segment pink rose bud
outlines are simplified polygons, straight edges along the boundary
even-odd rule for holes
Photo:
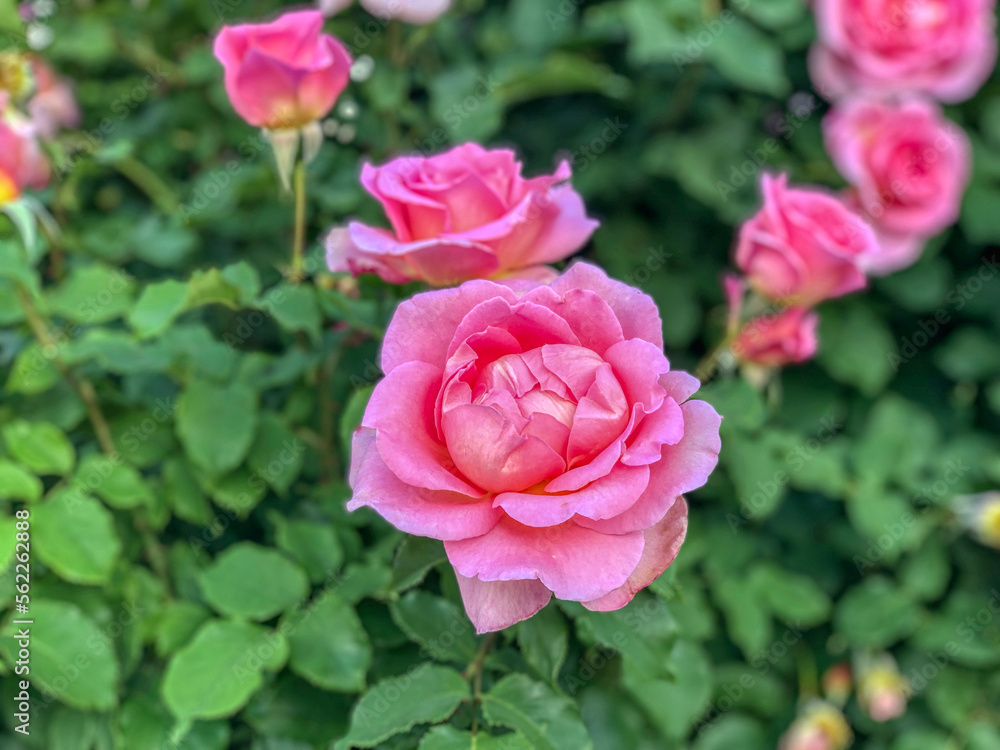
[[[539,266],[561,260],[583,247],[599,223],[588,218],[581,198],[568,183],[572,170],[564,161],[554,174],[525,180],[520,174],[521,164],[510,150],[486,150],[472,142],[433,157],[402,157],[382,167],[365,165],[360,178],[365,188],[382,203],[393,230],[380,229],[355,222],[332,231],[327,240],[328,262],[333,271],[373,272],[392,284],[422,279],[435,286],[446,286],[470,279],[510,275],[537,280],[553,275]]]
[[[39,56],[31,56],[30,62],[35,82],[35,92],[28,102],[28,113],[40,137],[44,139],[53,139],[60,129],[70,129],[80,126],[81,114],[71,85],[67,80],[57,76]]]
[[[0,119],[0,205],[18,198],[25,188],[40,190],[48,184],[50,177],[50,168],[48,160],[37,142],[33,128],[29,124],[12,122],[8,119]],[[0,96],[0,113],[3,109],[5,97]]]
[[[860,660],[858,684],[858,701],[864,711],[876,722],[886,722],[905,714],[910,687],[909,683],[899,672],[895,659],[890,654],[881,654],[876,656],[866,656]]]
[[[818,314],[802,307],[792,307],[775,314],[754,318],[743,327],[732,343],[731,350],[738,361],[776,368],[807,361],[815,355],[817,348],[817,336]]]
[[[853,677],[850,665],[846,662],[840,662],[827,669],[822,678],[823,695],[832,703],[842,707],[847,701],[851,693],[853,684]]]
[[[272,130],[298,129],[324,117],[331,109],[348,82],[351,59],[343,45],[332,36],[322,33],[323,16],[318,10],[286,13],[271,23],[224,27],[215,41],[214,53],[225,68],[225,86],[234,108],[251,125]]]
[[[824,701],[814,700],[805,706],[798,717],[779,742],[779,750],[844,750],[853,742],[853,733],[842,712],[834,706]]]
[[[380,360],[386,378],[377,384],[352,444],[350,511],[368,505],[403,532],[444,540],[446,553],[455,570],[468,615],[479,633],[501,629],[532,616],[554,596],[600,612],[621,608],[672,564],[686,533],[687,511],[683,494],[703,485],[718,461],[720,417],[708,403],[690,399],[700,385],[695,377],[671,369],[663,353],[662,324],[653,299],[579,262],[547,286],[523,279],[504,283],[476,279],[458,287],[419,294],[399,306],[387,330]]]
[[[411,24],[422,25],[431,23],[438,19],[451,6],[451,0],[361,0],[361,5],[371,14],[384,19],[397,19]]]
[[[923,245],[921,238],[936,234],[957,220],[970,169],[970,146],[963,130],[945,119],[937,105],[926,100],[911,98],[889,102],[860,97],[851,97],[836,105],[822,122],[828,152],[837,167],[854,188],[854,200],[863,216],[874,225],[883,244],[882,252],[870,259],[871,269],[880,274],[899,269],[915,261]]]
[[[818,39],[810,53],[810,71],[817,88],[827,98],[836,99],[856,91],[876,93],[925,93],[945,102],[959,102],[971,97],[990,75],[996,62],[997,46],[995,37],[994,0],[914,0],[910,2],[869,2],[865,0],[816,0],[814,4]]]
[[[866,284],[864,269],[869,258],[880,251],[874,231],[865,221],[834,196],[816,189],[788,188],[785,174],[774,177],[765,174],[762,179],[763,208],[740,228],[735,255],[736,265],[748,276],[751,286],[762,295],[786,305],[811,306],[821,301],[862,289]]]

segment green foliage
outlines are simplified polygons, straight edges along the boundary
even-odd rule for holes
[[[761,750],[772,749],[825,668],[866,648],[891,650],[915,689],[905,718],[876,726],[849,700],[858,746],[875,750],[998,750],[1000,649],[995,552],[963,535],[952,498],[1000,485],[1000,315],[995,245],[1000,239],[1000,98],[994,81],[969,103],[948,110],[972,137],[977,164],[957,228],[932,241],[920,262],[861,293],[821,305],[821,354],[765,391],[723,373],[700,392],[724,415],[721,467],[692,497],[688,537],[672,569],[620,612],[599,613],[562,601],[494,638],[474,634],[440,541],[402,536],[370,511],[345,512],[350,443],[378,377],[378,346],[396,304],[416,291],[362,278],[357,289],[324,271],[322,237],[353,216],[380,223],[382,211],[358,184],[359,163],[471,141],[515,146],[533,177],[566,157],[590,212],[603,223],[583,255],[657,300],[672,368],[690,370],[719,341],[724,312],[718,277],[729,265],[734,229],[756,206],[759,173],[784,170],[796,181],[842,186],[823,148],[819,123],[826,109],[807,81],[806,53],[815,31],[808,5],[796,0],[714,3],[695,0],[461,0],[434,26],[388,25],[356,6],[328,21],[328,29],[375,63],[370,79],[351,83],[327,126],[332,133],[308,172],[307,281],[287,281],[293,205],[279,190],[268,144],[234,114],[209,47],[219,26],[273,16],[286,5],[271,0],[57,3],[45,58],[74,79],[85,123],[52,147],[59,178],[41,195],[63,232],[19,240],[27,214],[0,215],[0,692],[4,750],[563,750]],[[28,509],[31,523],[32,733],[11,732],[16,679],[15,511]],[[20,29],[13,3],[0,6],[0,31]],[[25,299],[52,341],[39,341]],[[94,427],[93,404],[100,403],[108,434]]]

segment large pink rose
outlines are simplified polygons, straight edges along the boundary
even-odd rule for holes
[[[855,91],[879,93],[922,92],[947,102],[959,102],[971,97],[990,75],[996,59],[994,0],[814,0],[818,39],[810,54],[810,70],[817,89],[826,97],[836,99]]]
[[[819,319],[817,314],[801,307],[792,307],[775,314],[757,317],[749,321],[740,331],[731,345],[731,349],[737,360],[769,367],[778,367],[805,362],[815,355],[818,345],[816,331]]]
[[[827,149],[837,167],[853,187],[853,199],[883,239],[883,252],[873,259],[878,271],[895,270],[917,259],[907,252],[891,253],[891,248],[915,247],[917,255],[923,243],[909,238],[933,236],[957,220],[963,192],[968,181],[970,168],[970,146],[963,130],[944,118],[938,106],[926,100],[913,98],[891,101],[853,96],[836,105],[822,122]]]
[[[788,305],[810,306],[824,300],[864,288],[866,281],[864,268],[868,258],[878,253],[879,249],[874,231],[862,218],[834,196],[816,189],[788,188],[785,174],[774,177],[764,174],[762,181],[763,207],[740,228],[735,255],[736,264],[748,277],[751,284],[760,294]]]
[[[570,166],[563,161],[554,174],[525,180],[521,175],[521,165],[511,150],[486,150],[471,142],[430,158],[401,157],[380,168],[366,164],[360,177],[365,188],[382,203],[392,227],[392,232],[355,222],[332,231],[327,241],[329,265],[333,271],[374,272],[392,284],[420,279],[436,286],[445,286],[471,279],[509,275],[546,280],[555,275],[540,265],[566,258],[585,244],[599,223],[587,218],[582,200],[568,183],[571,176]]]
[[[50,178],[50,169],[49,162],[36,139],[34,130],[29,124],[0,119],[0,204],[16,199],[25,188],[42,189],[47,185]],[[0,112],[5,105],[6,98],[0,91]]]
[[[348,83],[351,59],[343,45],[333,37],[322,33],[323,15],[318,11],[289,12],[271,23],[224,27],[215,41],[214,53],[225,68],[225,86],[234,108],[251,125],[275,130],[300,128],[326,115]]]
[[[547,286],[533,281],[470,281],[456,288],[420,294],[400,306],[387,331],[381,358],[386,377],[377,385],[353,444],[350,510],[369,505],[404,532],[441,539],[457,575],[467,612],[479,632],[501,629],[533,615],[554,596],[603,611],[621,608],[671,564],[686,533],[687,511],[682,494],[703,485],[718,460],[720,416],[705,402],[688,400],[700,384],[691,375],[671,371],[662,349],[661,321],[651,298],[580,262]]]

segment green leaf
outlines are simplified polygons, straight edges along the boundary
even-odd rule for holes
[[[835,380],[855,387],[867,396],[874,396],[881,392],[901,365],[897,344],[884,318],[876,314],[869,305],[858,301],[846,300],[826,304],[821,317],[819,338],[820,342],[818,361]]]
[[[186,600],[174,600],[165,605],[159,617],[156,627],[155,642],[157,654],[161,657],[168,656],[176,651],[186,643],[203,623],[211,617],[209,610],[199,604]]]
[[[836,628],[854,647],[887,648],[915,631],[919,624],[919,608],[906,592],[897,589],[886,578],[869,578],[848,590],[838,602],[834,620]]]
[[[151,504],[154,499],[151,489],[136,469],[122,462],[120,453],[113,458],[100,454],[93,454],[82,461],[73,479],[73,484],[82,492],[92,491],[113,508],[127,510]]]
[[[301,602],[308,594],[308,581],[303,571],[280,552],[249,542],[240,542],[225,549],[199,577],[200,586],[208,603],[217,611],[225,615],[265,621]]]
[[[784,55],[776,40],[769,38],[743,19],[734,16],[723,30],[718,39],[707,48],[706,53],[720,73],[741,88],[768,94],[777,97],[785,96],[792,88],[785,72]]]
[[[286,521],[280,515],[274,514],[274,521],[277,527],[276,540],[278,547],[301,564],[307,573],[312,583],[318,584],[330,578],[343,563],[344,553],[339,539],[331,526],[311,521],[299,520]]]
[[[266,685],[256,694],[241,715],[259,735],[279,737],[309,743],[310,747],[330,748],[333,739],[344,736],[347,732],[350,709],[356,697],[322,691],[285,670],[273,683]]]
[[[99,263],[76,268],[59,287],[50,294],[49,301],[52,312],[69,320],[90,325],[104,323],[122,317],[131,308],[134,291],[134,282],[125,272]]]
[[[746,657],[750,658],[764,649],[773,638],[773,624],[770,614],[748,584],[735,578],[727,578],[717,581],[713,588],[713,594],[725,616],[728,631],[732,641],[738,645]]]
[[[699,733],[698,741],[694,746],[694,750],[732,750],[737,747],[741,750],[768,750],[767,736],[760,723],[752,718],[738,714],[727,714],[719,718]]]
[[[931,538],[921,545],[901,567],[899,580],[904,590],[918,600],[936,600],[944,594],[952,575],[951,567],[947,549],[938,539]]]
[[[426,576],[430,569],[443,562],[447,559],[443,546],[440,541],[424,537],[408,536],[402,541],[397,549],[393,564],[391,588],[393,592],[400,593],[420,583]]]
[[[421,740],[418,750],[534,750],[533,746],[524,736],[517,733],[510,733],[499,736],[491,736],[481,731],[474,735],[470,732],[457,729],[448,725],[443,725],[432,728]]]
[[[318,687],[339,692],[361,692],[365,687],[365,677],[372,660],[372,648],[367,635],[353,608],[332,592],[326,592],[304,608],[289,613],[282,619],[282,631],[288,635],[290,650],[290,668],[296,673]]]
[[[18,393],[29,395],[43,393],[51,388],[59,382],[61,376],[51,357],[45,356],[45,348],[36,342],[31,342],[19,353],[15,360],[5,386],[5,390],[9,393]]]
[[[273,412],[267,411],[261,414],[255,440],[247,457],[248,467],[261,479],[274,488],[278,494],[284,496],[302,468],[305,452],[305,445],[286,424],[284,420]]]
[[[164,332],[175,318],[185,310],[188,296],[188,288],[185,283],[175,280],[168,280],[151,284],[144,289],[128,316],[127,320],[129,325],[140,339],[152,338]]]
[[[535,750],[586,750],[594,747],[579,714],[579,709],[571,699],[557,694],[549,687],[522,674],[511,674],[501,680],[482,697],[483,715],[490,724],[509,727],[521,733]]]
[[[0,459],[0,500],[19,500],[30,503],[35,502],[41,498],[43,490],[43,485],[40,479],[20,466],[4,459]]]
[[[831,601],[825,592],[810,578],[784,570],[775,563],[759,563],[750,573],[750,585],[756,595],[762,599],[779,618],[798,627],[802,626],[809,627],[821,624],[827,620],[832,608]]]
[[[237,467],[247,454],[252,444],[258,419],[257,395],[248,387],[238,384],[223,387],[201,380],[194,380],[184,391],[178,400],[176,416],[177,433],[191,462],[212,474],[223,474]]]
[[[422,590],[411,590],[389,606],[393,620],[409,638],[420,645],[431,658],[442,661],[470,662],[477,652],[478,644],[473,627],[465,612],[451,601]]]
[[[162,688],[163,697],[171,713],[180,720],[221,718],[230,716],[242,708],[263,683],[263,669],[278,669],[287,656],[287,643],[282,635],[247,622],[213,620],[201,627],[189,643],[174,655],[165,671]]]
[[[284,283],[268,292],[268,304],[259,307],[271,314],[282,328],[293,333],[300,331],[306,332],[314,343],[319,342],[322,317],[314,289],[309,285],[296,285]]]
[[[211,523],[213,516],[212,509],[187,461],[180,457],[172,457],[165,462],[162,472],[166,502],[176,516],[183,520],[197,525],[206,526]]]
[[[677,677],[674,681],[660,680],[632,680],[626,672],[625,685],[635,699],[641,704],[660,731],[668,737],[678,739],[683,738],[708,707],[712,692],[712,678],[709,659],[697,645],[684,640],[678,640],[671,655],[672,668]],[[663,710],[668,705],[670,710]]]
[[[85,584],[101,584],[108,580],[122,550],[122,545],[117,533],[112,514],[101,503],[77,489],[65,489],[52,491],[47,499],[34,509],[32,527],[32,552],[62,578],[72,583]]]
[[[555,685],[559,672],[568,652],[568,631],[565,619],[555,606],[549,605],[530,618],[517,625],[517,638],[524,660],[549,684]]]
[[[30,671],[28,678],[43,694],[55,696],[62,703],[83,710],[109,711],[117,704],[119,669],[115,649],[106,647],[106,634],[76,606],[65,602],[36,599],[30,603],[30,617],[34,622],[30,627]],[[18,645],[12,638],[22,626],[8,622],[3,632],[4,638],[0,639],[0,648],[9,664],[17,660]]]
[[[65,475],[72,469],[75,461],[75,452],[72,445],[66,436],[58,427],[46,422],[29,422],[22,420],[13,420],[2,426],[0,430],[10,455],[17,461],[38,475]]]
[[[347,736],[335,745],[336,750],[349,750],[353,748],[374,748],[399,733],[408,731],[418,724],[443,722],[451,716],[462,702],[470,698],[469,684],[458,672],[446,667],[423,664],[410,672],[383,680],[363,694],[351,714],[351,726]],[[584,750],[581,744],[573,750]]]

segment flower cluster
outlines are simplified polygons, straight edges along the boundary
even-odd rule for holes
[[[352,445],[350,510],[368,506],[405,532],[443,540],[469,616],[479,632],[499,630],[533,615],[554,596],[600,611],[621,608],[672,564],[687,531],[687,503],[682,495],[703,485],[718,461],[720,416],[707,403],[690,399],[701,383],[689,374],[672,370],[663,352],[662,322],[651,298],[582,262],[560,275],[550,266],[580,250],[598,227],[569,183],[571,167],[563,161],[552,174],[526,179],[514,152],[469,143],[438,155],[404,156],[382,166],[364,165],[360,184],[383,205],[391,230],[351,222],[328,233],[328,261],[332,271],[376,274],[389,283],[423,282],[442,289],[420,294],[399,306],[386,333],[380,363],[386,377],[376,385]],[[284,132],[315,152],[323,136],[318,126],[347,83],[350,60],[339,41],[323,33],[321,12],[288,13],[272,23],[225,28],[214,44],[233,106],[248,123],[268,130],[285,176],[296,153],[281,153]]]
[[[774,368],[811,359],[817,349],[817,316],[807,309],[825,300],[865,288],[867,276],[882,275],[907,267],[920,257],[926,240],[956,222],[970,171],[970,145],[963,130],[945,119],[935,98],[951,103],[970,97],[992,70],[996,57],[993,4],[987,0],[958,0],[951,2],[873,3],[850,0],[817,0],[815,7],[819,36],[810,56],[810,70],[819,91],[836,102],[822,122],[827,151],[851,187],[839,196],[816,187],[789,187],[786,176],[763,176],[763,208],[741,228],[734,258],[757,296],[744,306],[742,285],[733,279],[725,282],[730,308],[728,339],[733,357],[748,366]]]

